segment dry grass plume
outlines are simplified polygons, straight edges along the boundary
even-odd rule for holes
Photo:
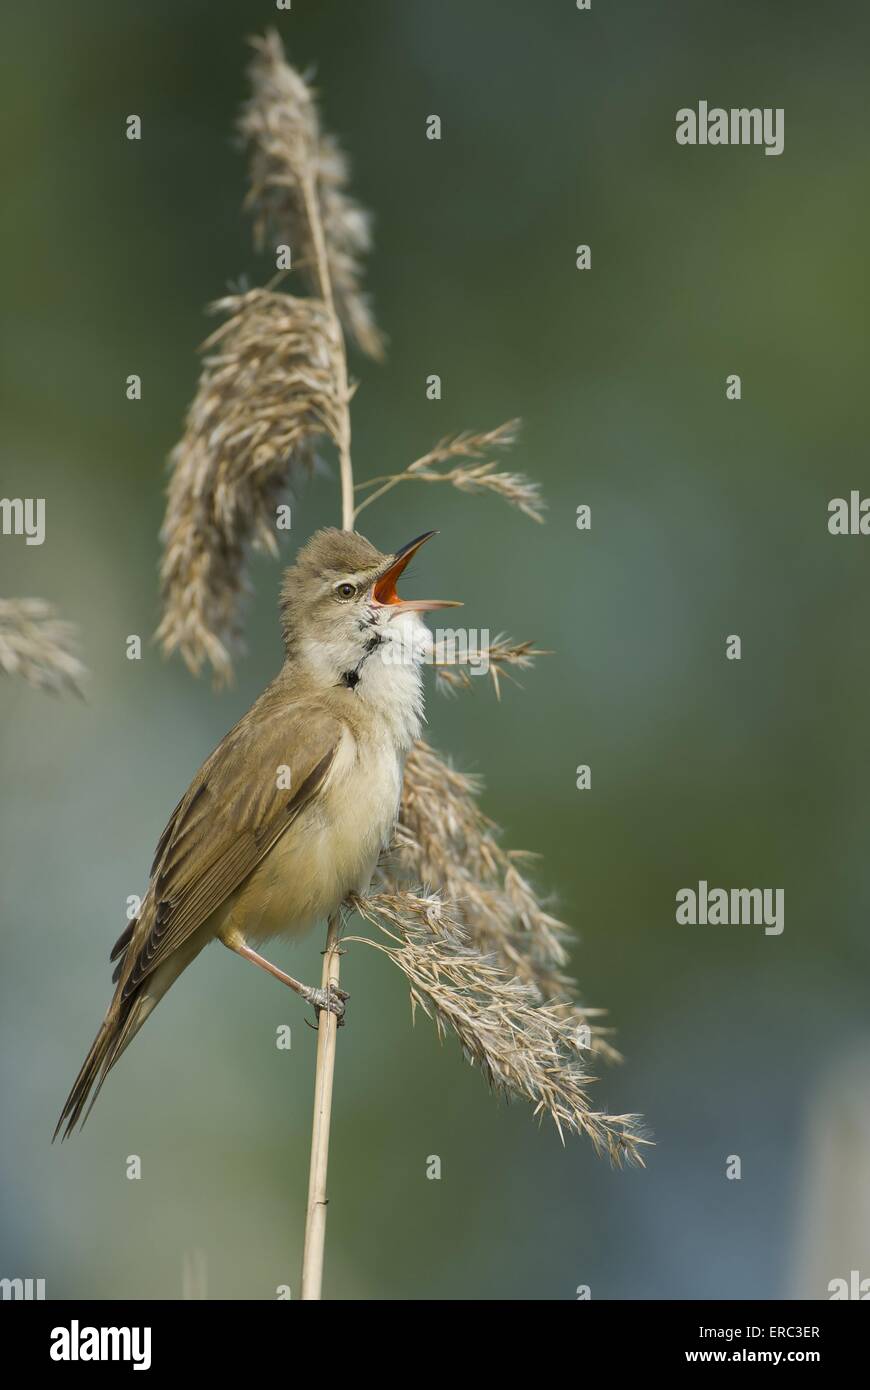
[[[23,599],[0,600],[0,670],[6,674],[18,676],[33,688],[56,692],[66,689],[82,696],[86,669],[77,654],[77,630],[73,625],[60,619],[51,605],[40,599]]]

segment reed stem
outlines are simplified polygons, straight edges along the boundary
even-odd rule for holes
[[[310,1169],[302,1268],[301,1296],[303,1300],[321,1300],[325,1247],[327,1204],[326,1192],[331,1114],[338,1022],[336,1015],[326,1009],[318,1013],[318,1037],[315,1076]],[[304,198],[315,254],[320,293],[332,319],[336,345],[337,390],[342,407],[338,442],[340,470],[342,529],[352,531],[354,522],[354,486],[351,453],[350,395],[344,335],[335,307],[326,246],[316,189],[310,176],[304,180]],[[339,919],[335,916],[329,920],[322,972],[322,988],[338,987],[340,974]]]
[[[305,1300],[321,1300],[325,1247],[327,1204],[327,1176],[334,1071],[338,1022],[337,1015],[323,1009],[318,1015],[318,1033],[311,1154],[302,1269],[301,1298]],[[339,982],[339,919],[336,915],[329,922],[323,962],[322,985],[323,989],[336,988]]]

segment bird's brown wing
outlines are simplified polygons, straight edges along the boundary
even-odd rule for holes
[[[316,796],[330,772],[343,728],[330,714],[284,707],[254,709],[230,732],[200,770],[161,836],[154,862],[147,904],[127,943],[115,946],[125,954],[117,975],[120,1000],[128,999],[143,980],[196,931],[243,881]]]

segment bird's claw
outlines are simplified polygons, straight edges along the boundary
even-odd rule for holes
[[[345,1008],[346,1002],[350,997],[348,993],[337,986],[330,985],[326,988],[312,988],[307,996],[319,1017],[320,1012],[325,1010],[335,1015],[337,1019],[337,1026],[342,1026],[344,1022]]]

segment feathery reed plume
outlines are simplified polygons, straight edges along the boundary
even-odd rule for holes
[[[255,218],[255,242],[261,247],[269,234],[291,244],[312,290],[312,297],[300,300],[271,287],[225,298],[212,307],[230,318],[202,347],[208,353],[181,440],[171,455],[172,474],[163,533],[162,589],[164,613],[157,634],[166,654],[178,650],[194,674],[210,661],[220,682],[232,674],[231,652],[238,639],[239,604],[246,587],[245,556],[248,544],[275,551],[274,510],[293,471],[310,463],[317,436],[330,437],[340,453],[344,526],[352,522],[353,497],[350,458],[349,387],[342,325],[374,358],[382,355],[382,341],[361,286],[360,256],[369,246],[368,218],[346,192],[347,167],[337,143],[321,129],[314,96],[306,80],[286,63],[277,33],[253,40],[252,93],[239,121],[250,154],[250,186],[247,202]]]
[[[591,1079],[582,1063],[583,1044],[578,1044],[576,1027],[557,1010],[541,1000],[536,989],[509,974],[497,960],[474,947],[453,904],[432,893],[406,891],[355,897],[349,903],[365,920],[379,929],[391,944],[360,937],[346,939],[367,942],[383,952],[403,971],[411,987],[412,1009],[419,1005],[435,1022],[440,1037],[449,1029],[456,1033],[468,1062],[478,1065],[489,1083],[507,1095],[532,1102],[536,1114],[549,1113],[564,1143],[564,1130],[588,1136],[598,1154],[607,1153],[614,1163],[643,1163],[638,1116],[600,1113],[591,1108],[586,1089]]]
[[[344,327],[364,353],[380,361],[385,347],[361,283],[361,258],[371,247],[370,217],[347,192],[348,172],[347,160],[336,139],[322,132],[314,93],[304,78],[286,63],[280,36],[272,30],[265,37],[252,40],[255,53],[249,72],[253,92],[242,113],[238,126],[250,152],[250,183],[245,206],[253,212],[255,246],[262,251],[268,238],[287,245],[307,269],[315,293],[322,293],[317,264],[317,238],[311,215],[312,200],[317,203],[335,308]]]
[[[488,646],[474,652],[474,665],[491,678],[495,692],[496,698],[500,700],[502,679],[516,683],[512,670],[526,670],[532,668],[537,657],[549,654],[534,647],[531,641],[515,643],[501,633]],[[475,680],[467,664],[451,659],[440,650],[437,641],[434,647],[433,665],[435,670],[437,687],[444,693],[452,694],[461,689],[473,688]]]
[[[380,879],[388,891],[401,892],[409,882],[430,884],[459,907],[472,945],[485,955],[492,955],[510,974],[531,987],[575,1028],[587,1027],[591,1050],[612,1061],[622,1060],[607,1038],[609,1031],[593,1021],[604,1012],[578,1003],[575,982],[564,972],[572,934],[569,927],[548,911],[519,866],[532,857],[528,852],[503,849],[498,837],[498,828],[479,807],[480,780],[455,770],[425,742],[419,739],[407,758],[395,848],[380,867]]]
[[[377,477],[357,484],[357,491],[375,488],[356,508],[355,518],[368,506],[401,482],[413,480],[429,483],[447,483],[466,493],[489,493],[499,496],[537,522],[543,521],[544,504],[538,484],[520,473],[496,471],[497,464],[490,460],[479,461],[487,451],[511,446],[516,440],[520,421],[512,420],[488,432],[475,433],[468,431],[442,439],[433,449],[400,472]],[[457,463],[446,472],[439,471],[440,466],[457,459],[473,460],[470,464]]]
[[[86,669],[75,653],[76,641],[76,627],[58,618],[54,607],[40,599],[0,600],[0,671],[19,676],[34,688],[57,692],[65,688],[81,696]]]
[[[217,300],[210,308],[229,317],[201,348],[206,354],[197,392],[188,412],[184,434],[172,455],[172,473],[163,532],[164,551],[161,572],[164,612],[157,636],[167,654],[177,649],[195,674],[206,658],[221,679],[231,674],[231,648],[237,639],[239,602],[244,589],[244,556],[248,543],[276,554],[275,508],[287,485],[291,467],[310,468],[313,445],[320,434],[338,440],[341,430],[341,404],[337,387],[337,359],[341,351],[331,315],[319,299],[300,299],[265,288]]]

